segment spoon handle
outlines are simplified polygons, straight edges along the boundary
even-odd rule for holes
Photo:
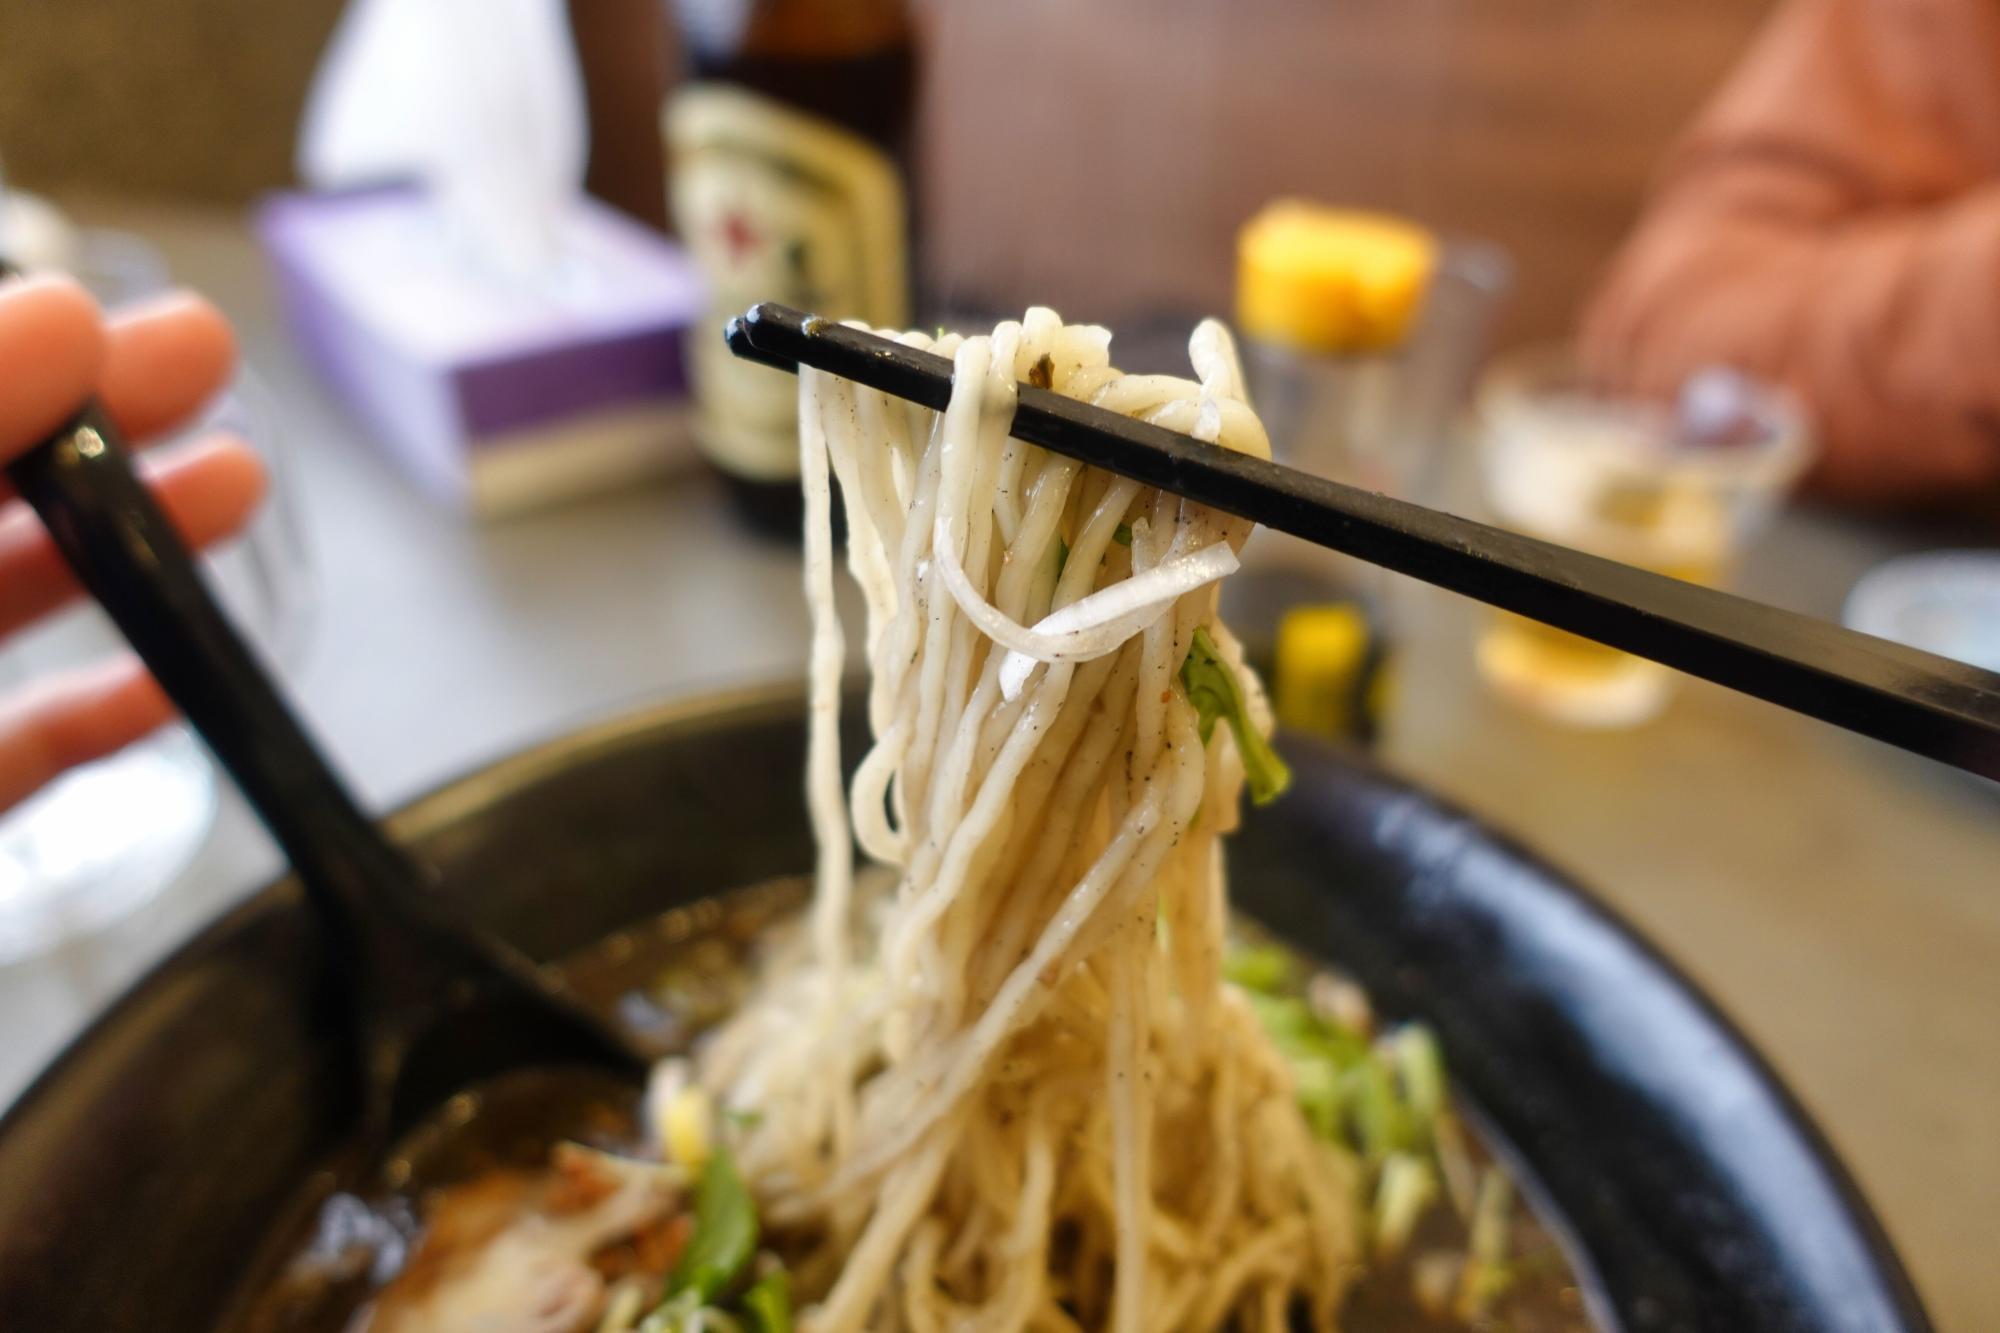
[[[288,857],[323,929],[329,965],[349,1003],[368,1135],[383,1145],[446,1097],[498,1072],[535,1063],[585,1063],[637,1073],[646,1062],[627,1041],[511,947],[455,922],[427,889],[428,872],[389,840],[357,804],[209,590],[189,551],[134,468],[108,412],[93,399],[51,436],[6,465],[7,475],[39,516],[66,561],[237,783]]]
[[[44,522],[64,557],[238,784],[287,855],[325,931],[329,959],[351,1000],[369,1135],[384,1143],[445,1097],[488,1074],[525,1063],[581,1061],[636,1071],[644,1062],[620,1035],[584,1010],[514,949],[452,923],[426,893],[427,871],[390,842],[357,805],[209,591],[190,553],[132,467],[105,409],[93,401],[53,436],[7,465],[8,476]],[[463,1018],[466,1003],[477,992],[488,998],[477,1020]],[[440,1022],[446,1010],[462,1014],[456,1026]]]
[[[414,882],[415,865],[383,838],[309,740],[299,721],[210,592],[188,549],[135,472],[106,411],[93,401],[48,439],[7,465],[8,476],[42,521],[74,573],[103,608],[244,792],[321,905],[351,927],[363,905],[378,907],[391,895],[380,890]]]

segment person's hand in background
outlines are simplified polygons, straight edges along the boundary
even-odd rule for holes
[[[0,462],[10,461],[48,436],[96,392],[126,437],[137,442],[169,432],[195,415],[229,377],[235,357],[234,340],[223,317],[198,297],[174,294],[107,320],[79,286],[57,278],[0,281]],[[0,698],[0,811],[13,806],[65,770],[108,755],[154,730],[173,715],[173,708],[137,660],[129,657],[32,681]],[[244,526],[263,493],[266,478],[255,454],[242,441],[205,437],[140,460],[139,469],[188,543],[206,546]],[[36,516],[9,488],[0,483],[0,636],[12,634],[82,595]]]

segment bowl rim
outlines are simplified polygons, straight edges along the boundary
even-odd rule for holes
[[[1358,752],[1340,749],[1338,761],[1385,791],[1412,798],[1469,827],[1510,859],[1541,874],[1548,886],[1617,935],[1709,1023],[1751,1074],[1763,1083],[1784,1126],[1826,1178],[1911,1333],[1923,1333],[1933,1327],[1916,1286],[1884,1224],[1815,1118],[1763,1054],[1711,995],[1627,917],[1566,870],[1501,827]],[[636,746],[664,734],[685,735],[781,717],[802,710],[806,689],[800,682],[780,681],[622,704],[594,710],[526,745],[470,766],[403,803],[382,819],[393,837],[407,844],[435,836],[494,804],[589,759]],[[220,950],[255,918],[278,911],[302,909],[304,894],[288,872],[248,890],[131,981],[66,1042],[0,1114],[0,1141],[31,1116],[35,1103],[56,1094],[70,1069],[121,1016],[204,954]]]

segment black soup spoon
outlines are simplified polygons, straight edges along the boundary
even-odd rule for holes
[[[286,854],[324,931],[332,971],[351,1012],[369,1145],[385,1148],[445,1100],[475,1084],[529,1066],[587,1065],[639,1079],[647,1061],[617,1031],[590,1013],[517,951],[453,919],[432,891],[432,874],[390,841],[357,804],[208,590],[187,548],[139,479],[108,415],[94,400],[47,439],[6,466],[8,478],[41,518],[67,562],[235,781]]]

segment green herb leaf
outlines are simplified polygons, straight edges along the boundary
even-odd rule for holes
[[[1130,547],[1133,542],[1133,531],[1129,524],[1120,523],[1114,531],[1113,540],[1119,545]]]
[[[756,1333],[791,1333],[794,1324],[788,1277],[780,1268],[757,1281],[745,1294],[742,1303]]]
[[[1209,741],[1218,718],[1228,722],[1242,758],[1253,803],[1265,805],[1286,791],[1292,778],[1288,767],[1248,717],[1241,687],[1232,668],[1221,656],[1205,626],[1194,632],[1192,645],[1179,673],[1183,684],[1199,715],[1199,731],[1204,744]]]
[[[758,1238],[758,1226],[752,1200],[728,1152],[718,1147],[705,1165],[697,1190],[694,1228],[687,1245],[669,1279],[667,1291],[670,1298],[692,1290],[704,1302],[712,1300],[734,1280],[753,1256]]]

